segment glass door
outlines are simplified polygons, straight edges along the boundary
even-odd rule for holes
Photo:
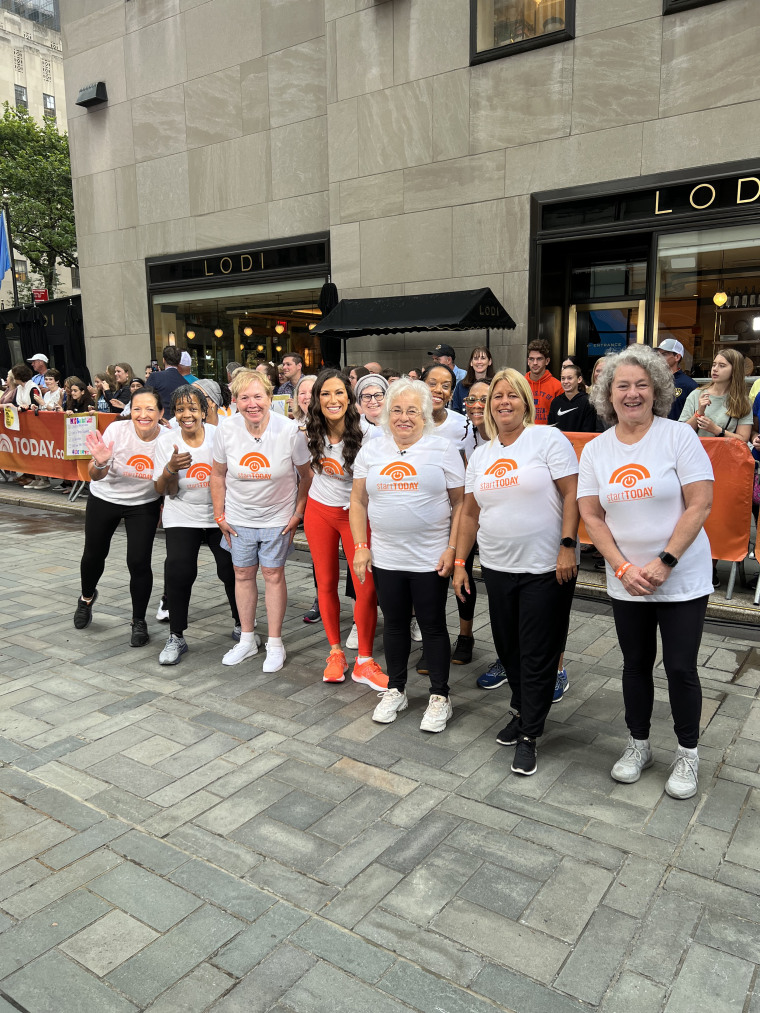
[[[603,356],[616,353],[633,343],[645,343],[645,300],[627,300],[572,304],[569,309],[567,355],[576,355],[592,369],[596,361]]]

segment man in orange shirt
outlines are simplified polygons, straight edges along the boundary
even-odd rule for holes
[[[563,392],[562,384],[547,370],[550,360],[550,346],[546,340],[539,339],[533,341],[528,345],[527,356],[528,372],[524,375],[532,390],[536,416],[535,421],[537,425],[546,425],[552,401]]]

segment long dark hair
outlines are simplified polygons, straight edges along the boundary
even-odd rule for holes
[[[469,388],[477,380],[472,364],[472,360],[475,354],[479,352],[486,354],[489,360],[485,376],[488,383],[494,375],[493,360],[490,350],[484,346],[477,346],[472,350],[469,361],[466,375],[463,379],[462,383],[464,387]]]
[[[363,435],[354,392],[347,377],[339,369],[329,368],[320,372],[312,390],[311,400],[306,420],[306,434],[314,472],[321,475],[323,468],[321,463],[325,450],[325,444],[329,437],[329,430],[320,406],[320,393],[327,380],[338,379],[344,384],[348,399],[348,404],[344,419],[343,450],[344,465],[347,471],[351,472],[356,457],[362,445]]]

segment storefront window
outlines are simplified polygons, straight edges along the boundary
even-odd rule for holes
[[[575,0],[471,0],[473,25],[473,62],[500,57],[572,38],[574,34],[574,12]]]
[[[151,299],[155,341],[154,358],[161,359],[161,348],[170,343],[190,351],[193,371],[199,377],[224,378],[226,363],[234,360],[253,369],[259,362],[269,361],[277,365],[288,352],[298,352],[304,360],[304,372],[314,372],[320,365],[319,342],[309,328],[322,317],[317,304],[324,278],[314,278],[275,283],[258,287],[246,285],[154,294]]]
[[[663,0],[663,13],[668,14],[716,3],[722,0]]]
[[[744,355],[748,373],[757,374],[760,367],[760,235],[754,226],[695,231],[659,237],[658,246],[654,345],[670,336],[680,341],[685,347],[684,368],[696,377],[708,377],[713,356],[722,348],[734,347]]]

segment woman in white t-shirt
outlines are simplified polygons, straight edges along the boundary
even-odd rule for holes
[[[222,548],[219,530],[214,520],[210,491],[210,477],[212,469],[215,427],[207,425],[208,401],[202,389],[186,384],[173,391],[170,410],[178,427],[161,433],[154,455],[154,484],[158,494],[165,497],[162,520],[166,536],[166,557],[164,569],[165,602],[168,610],[170,635],[159,657],[159,664],[176,665],[188,649],[184,634],[188,621],[188,611],[192,589],[197,576],[199,551],[202,544],[208,545],[214,557],[219,580],[223,583],[233,617],[233,637],[240,636],[239,619],[235,596],[235,576],[230,553]]]
[[[430,388],[433,406],[433,419],[436,435],[442,436],[450,440],[458,450],[464,450],[464,446],[466,434],[466,420],[460,413],[447,408],[450,402],[457,383],[456,376],[451,368],[445,364],[437,363],[428,368],[423,374],[422,381]]]
[[[232,556],[236,582],[236,597],[241,627],[241,641],[221,659],[224,665],[236,665],[257,653],[254,629],[258,596],[256,579],[260,565],[264,579],[268,630],[267,654],[262,671],[269,673],[282,669],[287,655],[280,636],[287,600],[284,565],[292,550],[293,536],[304,513],[306,499],[312,476],[305,436],[294,421],[271,411],[272,385],[265,374],[242,368],[235,371],[231,387],[237,408],[236,413],[216,428],[211,486],[214,519]]]
[[[431,682],[429,703],[420,726],[421,730],[440,733],[453,713],[449,697],[450,644],[446,624],[446,601],[462,498],[463,468],[461,456],[449,441],[434,434],[430,389],[423,382],[400,378],[389,387],[382,416],[383,437],[365,443],[354,462],[349,523],[354,541],[354,572],[361,583],[371,570],[384,619],[384,646],[389,685],[373,714],[373,720],[389,724],[408,704],[405,690],[411,641],[410,626],[413,609],[419,624]]]
[[[488,592],[490,617],[495,646],[511,689],[512,719],[496,738],[499,745],[517,745],[511,771],[526,776],[536,771],[536,740],[542,735],[555,688],[558,660],[564,648],[577,573],[577,534],[579,519],[576,497],[578,464],[574,449],[565,436],[554,428],[535,425],[535,408],[531,388],[521,373],[509,368],[494,375],[486,402],[485,425],[490,441],[474,451],[468,465],[454,579],[456,594],[463,600],[471,587],[464,563],[477,536],[482,573]]]
[[[697,748],[702,701],[697,662],[703,624],[712,583],[709,541],[703,527],[712,503],[713,472],[708,457],[692,429],[667,417],[674,397],[672,376],[661,356],[647,346],[633,345],[617,355],[607,357],[592,396],[598,415],[612,427],[586,445],[582,453],[578,491],[581,512],[590,537],[606,559],[607,585],[623,657],[622,685],[629,742],[610,773],[615,780],[633,784],[653,761],[649,735],[654,698],[653,670],[656,658],[658,625],[678,747],[666,791],[674,798],[690,798],[697,792],[698,764]]]
[[[376,432],[379,437],[382,432],[364,422],[356,408],[354,391],[344,374],[334,368],[321,371],[313,387],[311,405],[306,421],[306,431],[314,476],[309,491],[303,528],[310,546],[317,581],[320,612],[330,647],[323,678],[325,682],[338,683],[345,680],[348,664],[341,645],[340,628],[340,607],[338,595],[339,565],[338,546],[342,543],[349,570],[353,566],[354,546],[348,515],[354,462],[363,444]],[[356,602],[354,617],[358,632],[359,650],[351,676],[354,681],[368,685],[382,692],[387,688],[387,678],[373,657],[373,646],[377,622],[377,599],[371,574],[363,582],[355,584]]]
[[[86,444],[91,456],[88,466],[90,489],[85,518],[85,542],[81,565],[81,594],[74,617],[74,627],[84,630],[90,623],[99,580],[102,575],[113,535],[120,521],[124,520],[127,542],[127,564],[130,576],[130,592],[132,604],[131,647],[145,646],[149,640],[145,615],[153,584],[151,554],[160,511],[160,499],[153,482],[155,448],[160,434],[163,407],[160,395],[155,389],[147,388],[132,397],[130,421],[113,421],[102,435],[97,431],[87,436]]]

